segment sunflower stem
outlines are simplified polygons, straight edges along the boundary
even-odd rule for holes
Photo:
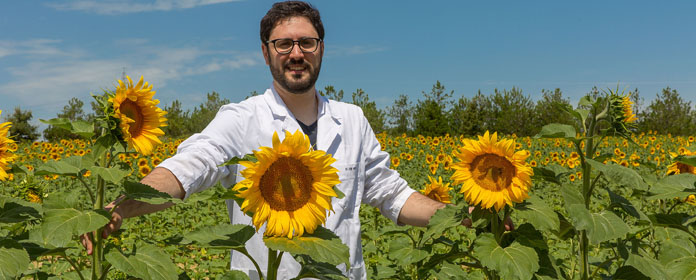
[[[106,273],[102,270],[103,250],[103,241],[102,234],[103,228],[100,228],[93,233],[94,243],[93,251],[92,256],[93,256],[92,279],[100,279],[103,273]],[[105,181],[101,176],[97,176],[96,203],[95,201],[94,208],[95,210],[99,210],[104,208],[104,189]],[[105,153],[101,155],[100,162],[101,160],[101,166],[106,167],[108,160],[107,155],[110,151],[106,151]],[[105,133],[105,129],[103,129],[103,133]]]
[[[597,120],[596,117],[590,121],[590,127],[587,133],[584,157],[581,157],[583,173],[583,182],[582,193],[584,200],[585,206],[589,211],[592,194],[591,181],[591,165],[586,162],[586,158],[592,159],[594,151],[594,137]],[[589,259],[588,252],[589,254],[589,245],[586,230],[581,230],[580,235],[579,245],[581,264],[581,279],[585,280],[590,276]]]
[[[277,267],[275,264],[277,257],[277,251],[273,250],[269,248],[268,254],[267,271],[267,279],[270,280],[276,280],[277,278]]]

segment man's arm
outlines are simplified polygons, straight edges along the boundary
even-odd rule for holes
[[[431,199],[417,192],[410,195],[403,206],[399,214],[398,221],[400,223],[415,226],[427,226],[432,215],[434,215],[437,210],[445,207],[445,204]]]
[[[112,214],[111,219],[108,224],[104,226],[101,237],[105,238],[111,233],[117,230],[121,227],[123,219],[139,216],[163,210],[175,204],[167,203],[157,205],[133,200],[129,200],[120,204]],[[141,180],[141,183],[148,185],[175,198],[183,199],[185,194],[182,185],[172,172],[165,168],[157,167],[151,173]],[[93,247],[90,235],[86,234],[80,237],[83,246],[87,249],[87,253],[91,255]],[[120,196],[119,198],[107,205],[105,209],[111,209],[119,202],[125,198]]]

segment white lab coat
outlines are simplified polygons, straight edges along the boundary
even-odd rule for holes
[[[338,169],[341,183],[338,187],[346,196],[342,199],[332,199],[333,212],[327,219],[325,227],[335,232],[349,248],[351,268],[346,272],[343,264],[339,266],[350,279],[366,279],[365,265],[362,255],[359,209],[361,203],[366,203],[380,209],[383,215],[396,222],[401,209],[408,197],[414,192],[396,171],[389,169],[389,155],[383,151],[361,109],[354,105],[330,100],[318,95],[318,120],[316,149],[325,151],[338,160],[332,165]],[[192,193],[206,189],[220,181],[226,188],[244,179],[239,173],[241,165],[218,167],[232,157],[240,157],[262,146],[272,147],[272,134],[277,131],[282,142],[285,130],[293,133],[300,128],[296,120],[275,90],[271,87],[263,95],[252,97],[239,103],[234,103],[223,106],[214,119],[201,133],[192,136],[180,144],[176,155],[162,162],[159,166],[169,169],[183,185],[187,197]],[[267,266],[267,248],[262,241],[263,227],[245,246],[264,271]],[[296,277],[301,267],[289,254],[284,254],[278,274],[281,280]],[[231,268],[247,272],[253,280],[256,276],[255,268],[245,255],[232,251]],[[227,201],[231,224],[252,224],[251,219],[242,213],[234,201]]]

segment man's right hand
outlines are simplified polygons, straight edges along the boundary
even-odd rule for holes
[[[112,233],[117,230],[121,228],[123,218],[118,208],[112,214],[111,220],[102,229],[102,238],[104,239],[108,237]],[[93,251],[93,243],[92,232],[81,235],[80,239],[83,246],[87,251],[87,255],[91,255]],[[104,209],[108,211],[110,209]]]

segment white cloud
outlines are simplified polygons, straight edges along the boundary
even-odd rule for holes
[[[114,89],[124,66],[130,78],[137,80],[142,74],[147,82],[154,85],[157,91],[166,88],[168,83],[190,77],[215,72],[236,70],[254,66],[262,63],[261,55],[228,51],[211,51],[194,47],[169,47],[152,45],[144,43],[126,54],[106,58],[94,56],[82,50],[69,52],[54,46],[51,51],[44,51],[47,57],[37,58],[31,53],[41,50],[18,52],[12,48],[2,49],[14,54],[22,55],[23,64],[2,69],[8,73],[6,83],[0,83],[0,103],[19,105],[23,108],[32,108],[36,115],[41,116],[37,111],[51,112],[50,116],[59,111],[69,99],[76,96],[89,98],[89,92],[100,93],[102,89]],[[15,45],[28,45],[33,41],[15,42]]]
[[[47,56],[60,56],[71,55],[71,53],[57,48],[55,45],[61,42],[60,40],[42,39],[32,39],[34,40],[20,41],[0,41],[0,58],[1,58],[13,55],[24,55]]]
[[[60,3],[50,3],[49,6],[59,10],[70,10],[109,15],[158,11],[166,11],[188,9],[200,6],[240,1],[242,0],[169,0],[141,1],[127,0],[129,1],[119,0],[73,0]]]

